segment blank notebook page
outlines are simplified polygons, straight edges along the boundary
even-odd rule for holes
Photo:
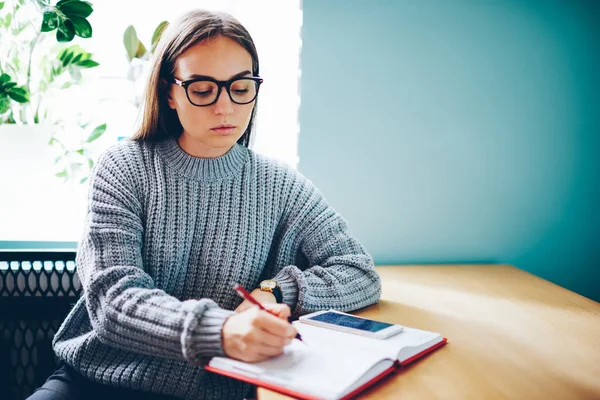
[[[210,365],[219,368],[224,368],[247,375],[252,374],[256,378],[292,389],[296,388],[300,391],[320,397],[333,398],[347,389],[381,359],[381,354],[354,348],[350,342],[333,346],[328,335],[322,333],[329,330],[316,328],[303,324],[297,327],[302,336],[305,343],[294,340],[290,345],[286,346],[282,355],[257,363],[249,364],[230,359],[214,358]],[[393,362],[389,362],[385,367],[391,366]]]

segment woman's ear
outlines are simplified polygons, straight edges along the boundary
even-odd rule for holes
[[[171,109],[175,109],[175,103],[172,94],[170,86],[164,78],[160,78],[159,83],[159,89],[165,93],[168,104]]]

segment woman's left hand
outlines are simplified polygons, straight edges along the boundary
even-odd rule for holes
[[[264,305],[267,304],[277,304],[275,297],[272,293],[258,289],[254,289],[250,294],[259,302]],[[245,300],[233,311],[237,312],[241,312],[252,307],[256,307],[256,305],[246,300]]]

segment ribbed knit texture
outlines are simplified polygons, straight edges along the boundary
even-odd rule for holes
[[[53,345],[58,356],[89,379],[107,384],[193,399],[242,399],[248,390],[248,385],[205,371],[202,367],[214,356],[222,356],[221,327],[241,301],[231,287],[235,282],[252,291],[264,279],[274,278],[281,284],[285,303],[291,307],[295,316],[322,309],[354,310],[377,302],[380,297],[380,279],[367,252],[348,232],[345,220],[330,207],[308,179],[284,164],[257,154],[238,144],[222,157],[211,159],[196,158],[185,153],[174,138],[156,143],[124,141],[105,152],[95,167],[90,182],[89,207],[85,230],[78,249],[76,262],[84,293],[56,334]]]

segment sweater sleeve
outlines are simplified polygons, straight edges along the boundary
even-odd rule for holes
[[[351,311],[377,303],[381,295],[381,280],[374,268],[373,260],[364,247],[350,234],[346,221],[326,201],[310,180],[298,175],[291,189],[287,209],[283,218],[282,247],[289,249],[296,259],[306,259],[306,265],[285,265],[274,278],[282,288],[283,302],[289,305],[296,316],[319,310],[332,308],[342,311]]]
[[[117,146],[104,153],[95,168],[90,181],[88,214],[84,234],[78,248],[76,262],[87,309],[93,329],[100,340],[113,347],[142,354],[189,361],[194,364],[202,364],[210,357],[224,354],[222,349],[221,334],[222,325],[232,312],[220,308],[210,299],[189,300],[181,301],[156,287],[151,276],[144,271],[141,253],[143,232],[141,203],[136,192],[135,179],[121,148]]]

